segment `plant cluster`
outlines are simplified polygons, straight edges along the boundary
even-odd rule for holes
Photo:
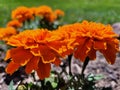
[[[57,89],[66,90],[66,89],[73,90],[78,90],[76,89],[85,90],[93,90],[94,88],[95,82],[97,76],[89,76],[86,78],[84,74],[84,71],[87,65],[90,60],[95,60],[96,58],[96,51],[98,51],[102,53],[109,64],[114,64],[116,58],[116,54],[119,50],[119,40],[114,37],[118,37],[118,35],[114,33],[112,27],[109,25],[105,25],[101,23],[91,22],[85,20],[81,22],[72,24],[63,25],[59,22],[63,15],[64,17],[64,13],[62,10],[56,9],[58,10],[53,10],[48,6],[44,6],[34,7],[30,8],[22,6],[12,11],[12,20],[7,23],[6,28],[0,28],[0,39],[4,41],[7,45],[12,46],[7,50],[5,58],[5,62],[9,60],[9,63],[6,68],[6,72],[11,75],[15,72],[21,67],[23,67],[26,73],[29,74],[33,74],[33,77],[35,77],[34,73],[38,73],[36,74],[40,77],[39,78],[40,85],[34,85],[33,83],[21,85],[20,84],[17,88],[21,90],[20,87],[23,90],[30,88],[33,90],[36,88],[35,90],[59,90]],[[73,75],[71,72],[71,61],[73,55],[76,59],[78,59],[84,63],[82,68],[81,75]],[[58,73],[54,71],[52,71],[52,66],[54,65],[58,67],[62,67],[63,70],[62,73],[67,73],[66,75],[69,81],[65,81],[62,76],[61,78],[61,73]],[[67,61],[69,66],[69,73],[68,73],[64,70],[64,66],[65,65],[61,66],[61,62],[65,62],[63,61]]]

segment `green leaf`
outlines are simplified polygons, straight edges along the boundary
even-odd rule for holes
[[[52,72],[50,76],[50,77],[45,79],[45,83],[50,82],[52,86],[52,88],[56,88],[58,84],[56,80],[55,81],[55,76]]]
[[[88,81],[93,81],[95,79],[91,78],[88,78]]]
[[[29,83],[28,84],[28,88],[31,88],[33,85],[33,83],[31,82]]]
[[[89,74],[87,77],[88,81],[94,81],[99,80],[105,77],[101,74],[96,75],[92,74]]]
[[[9,85],[8,88],[10,90],[15,90],[13,86],[14,85],[13,80],[12,80]]]
[[[99,74],[100,75],[96,75],[94,78],[95,80],[99,80],[105,77],[103,75]]]
[[[53,88],[56,88],[58,84],[56,82],[52,82],[51,84]]]

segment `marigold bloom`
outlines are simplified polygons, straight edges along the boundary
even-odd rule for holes
[[[64,12],[62,10],[58,9],[57,9],[53,12],[59,17],[64,16]]]
[[[36,9],[35,15],[38,16],[39,16],[45,20],[51,22],[55,21],[57,17],[54,13],[52,9],[53,8],[51,8],[48,6],[42,5],[44,6],[41,6],[37,8]]]
[[[53,13],[52,12],[49,16],[45,16],[45,20],[49,21],[50,22],[54,22],[56,20],[57,16]]]
[[[7,27],[12,27],[17,28],[22,27],[22,23],[17,20],[11,20],[13,21],[9,21],[7,24]]]
[[[53,41],[57,39],[59,42],[63,43],[63,45],[61,49],[60,50],[58,47],[59,47],[59,44],[60,43],[55,43],[52,45],[57,46],[56,49],[58,50],[59,49],[59,51],[60,52],[62,56],[66,56],[71,54],[72,53],[74,49],[72,43],[73,45],[74,39],[70,39],[69,34],[69,32],[65,31],[61,31],[64,29],[60,30],[59,29],[52,31],[52,35],[50,41]]]
[[[33,7],[29,8],[30,10],[31,12],[32,10],[33,15],[35,15],[37,8],[38,7]]]
[[[51,66],[50,64],[52,63],[56,65],[59,65],[60,63],[60,59],[58,58],[62,57],[62,53],[65,51],[62,49],[65,49],[65,42],[61,41],[61,42],[56,38],[57,39],[52,39],[51,36],[53,36],[52,32],[51,32],[47,30],[39,29],[41,30],[27,30],[22,32],[17,35],[10,38],[8,42],[9,45],[17,47],[9,50],[7,52],[5,59],[6,60],[10,58],[11,58],[11,62],[8,65],[6,69],[6,72],[10,74],[11,74],[15,71],[21,66],[26,66],[25,70],[28,74],[32,72],[32,70],[36,70],[38,75],[40,78],[41,79],[45,79],[43,78],[49,77],[50,72],[51,68]]]
[[[44,6],[38,6],[40,7],[36,8],[36,10],[35,14],[39,16],[43,16],[50,15],[52,12],[53,14],[52,8],[48,7],[50,6],[42,5]]]
[[[16,34],[17,34],[16,28],[15,30],[13,27],[7,27],[5,28],[0,28],[0,40],[5,40],[6,41],[12,36]]]
[[[22,6],[20,7],[19,7],[16,9],[12,11],[12,19],[17,19],[21,22],[25,22],[23,21],[27,20],[35,18],[33,17],[33,13],[29,8]]]
[[[118,51],[118,47],[119,41],[115,38],[113,37],[118,36],[112,31],[112,27],[109,25],[104,25],[100,23],[91,22],[85,21],[81,22],[83,23],[77,23],[74,25],[78,28],[73,30],[75,30],[75,31],[72,37],[75,37],[76,38],[75,43],[80,43],[76,46],[74,54],[75,57],[80,59],[80,60],[84,61],[87,56],[89,56],[90,60],[91,58],[92,60],[96,58],[96,51],[100,51],[105,57],[108,62],[108,63],[113,64],[114,64],[116,56],[116,54]]]
[[[67,25],[57,27],[59,28],[55,31],[54,32],[55,36],[54,34],[53,37],[61,39],[63,42],[63,40],[68,41],[67,45],[68,49],[70,49],[74,50],[75,46],[79,44],[77,42],[73,42],[76,40],[76,37],[75,37],[78,29],[80,28],[75,25],[77,24],[69,24]],[[57,34],[56,32],[57,31]],[[71,53],[72,53],[72,52],[71,51]]]

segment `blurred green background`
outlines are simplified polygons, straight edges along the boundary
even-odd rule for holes
[[[107,24],[108,23],[112,24],[120,21],[120,0],[0,0],[0,27],[1,27],[5,26],[6,22],[11,19],[11,11],[17,7],[20,6],[26,6],[30,7],[43,5],[47,5],[53,8],[54,9],[62,9],[65,13],[65,15],[63,19],[65,23],[70,23],[79,22],[83,20],[86,20],[99,22]]]

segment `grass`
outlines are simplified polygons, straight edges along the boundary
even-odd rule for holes
[[[0,27],[4,27],[8,20],[10,20],[11,15],[11,11],[19,6],[26,6],[30,7],[44,5],[48,5],[52,7],[54,9],[58,9],[56,8],[62,9],[65,13],[66,14],[64,18],[63,19],[65,23],[70,23],[79,22],[83,20],[95,21],[97,22],[108,23],[113,24],[111,23],[119,22],[120,20],[120,0],[0,0]]]

